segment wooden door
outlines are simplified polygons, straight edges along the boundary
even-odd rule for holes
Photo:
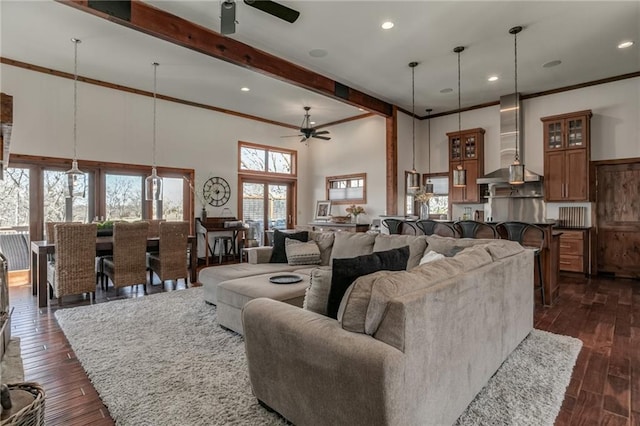
[[[545,201],[563,201],[565,192],[564,188],[565,171],[564,173],[565,159],[565,151],[560,151],[547,152],[545,155],[545,174],[544,178],[545,192]]]
[[[565,200],[578,201],[585,201],[588,199],[587,188],[589,182],[588,169],[587,153],[585,149],[575,149],[565,151],[565,192],[564,196]]]
[[[599,273],[612,273],[620,277],[627,277],[640,278],[640,160],[624,164],[601,164],[596,167],[597,180],[596,197],[597,243],[597,263]]]

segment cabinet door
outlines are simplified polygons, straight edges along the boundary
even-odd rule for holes
[[[453,187],[453,171],[454,165],[452,165],[449,174],[449,203],[458,203],[464,201],[464,192],[466,188],[462,187]]]
[[[544,122],[544,133],[545,151],[551,151],[561,149],[563,148],[563,120],[558,120],[556,121],[550,121]]]
[[[569,150],[565,151],[565,188],[564,199],[566,200],[577,201],[588,200],[587,188],[588,182],[588,169],[587,154],[585,149],[577,149],[575,150]]]
[[[478,160],[468,160],[464,162],[464,166],[466,170],[466,185],[464,193],[465,195],[464,201],[468,202],[479,203],[479,192],[477,183],[478,173]]]
[[[457,162],[461,160],[462,151],[461,140],[460,136],[451,136],[449,141],[450,151],[450,162]]]
[[[586,117],[577,117],[575,118],[569,118],[565,120],[565,128],[566,134],[565,138],[566,144],[566,148],[572,149],[577,148],[585,148],[587,141],[587,132]]]
[[[544,167],[545,173],[544,179],[545,191],[545,201],[563,201],[565,194],[565,152],[560,150],[553,152],[547,152],[545,155],[545,163]]]
[[[463,151],[464,158],[465,160],[469,159],[474,160],[478,158],[478,145],[477,136],[476,132],[471,134],[467,134],[462,136]]]

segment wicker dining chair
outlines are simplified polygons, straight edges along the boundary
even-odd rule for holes
[[[150,219],[145,221],[149,223],[148,232],[148,237],[151,238],[155,238],[159,237],[159,224],[166,221],[166,219]]]
[[[90,293],[95,301],[95,260],[97,229],[96,223],[85,224],[75,223],[63,223],[54,225],[54,239],[56,247],[55,260],[48,261],[47,270],[47,280],[50,286],[50,297],[58,298],[58,304],[62,304],[62,296]]]
[[[114,223],[113,234],[113,256],[108,256],[103,258],[103,284],[105,289],[108,289],[108,280],[111,279],[117,296],[121,287],[143,284],[145,294],[147,293],[146,280],[147,280],[146,269],[146,252],[149,223],[145,221],[141,221],[132,223],[122,222]]]
[[[158,253],[152,253],[148,255],[149,281],[153,285],[153,272],[157,274],[164,289],[164,281],[170,280],[174,281],[174,290],[177,286],[177,280],[184,279],[186,288],[188,278],[187,255],[189,228],[189,222],[162,222],[159,226],[159,249]]]

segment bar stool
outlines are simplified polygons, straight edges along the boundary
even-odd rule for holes
[[[476,221],[470,220],[463,220],[459,221],[455,221],[453,225],[456,230],[461,238],[477,238],[481,237],[486,238],[492,238],[494,239],[498,237],[496,230],[490,225],[483,222]]]
[[[236,254],[236,249],[231,236],[215,236],[213,239],[213,244],[211,248],[211,253],[212,257],[215,256],[215,250],[218,245],[218,256],[219,264],[223,263],[222,262],[223,255],[225,256],[233,253],[234,259]]]
[[[540,290],[541,294],[541,300],[543,307],[545,304],[544,277],[541,261],[541,252],[544,247],[545,241],[545,231],[540,227],[536,225],[523,222],[513,221],[508,222],[501,222],[496,225],[496,230],[501,237],[520,243],[525,248],[533,250],[536,261],[536,265],[538,270],[539,286],[534,288],[534,290]],[[523,244],[525,235],[528,234],[537,234],[540,239],[540,243],[539,247],[526,246]]]
[[[412,236],[417,234],[415,226],[412,224],[403,220],[397,219],[382,219],[382,225],[388,229],[390,235],[399,234],[403,234],[405,227],[412,230]]]

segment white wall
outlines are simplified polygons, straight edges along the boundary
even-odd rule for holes
[[[299,188],[307,188],[309,184],[305,170],[309,161],[308,149],[294,138],[279,138],[291,133],[291,129],[171,102],[157,100],[157,142],[156,165],[183,168],[194,168],[196,175],[196,190],[200,189],[204,180],[210,176],[221,176],[229,182],[232,188],[231,200],[225,205],[237,216],[237,142],[243,141],[283,147],[298,150]],[[153,106],[151,98],[78,82],[78,140],[77,155],[79,159],[152,165],[152,142]],[[13,96],[14,106],[14,122],[11,146],[12,153],[70,158],[73,154],[73,81],[2,64],[2,91]],[[303,207],[299,216],[307,217],[304,211],[314,201],[305,191],[298,191],[298,204]],[[209,216],[219,216],[224,209],[208,206]],[[196,202],[196,215],[200,210],[200,204]]]
[[[361,219],[368,222],[372,218],[385,213],[386,203],[386,126],[384,117],[374,116],[368,118],[352,121],[330,128],[332,140],[328,141],[311,139],[308,149],[310,157],[308,169],[299,172],[306,174],[309,179],[305,190],[311,195],[307,200],[307,206],[299,202],[299,223],[303,224],[312,221],[316,200],[326,200],[325,177],[331,176],[366,172],[367,176],[367,203],[364,207],[367,214]],[[347,215],[345,209],[348,205],[332,205],[331,214],[340,216]],[[305,192],[301,186],[301,192]]]

